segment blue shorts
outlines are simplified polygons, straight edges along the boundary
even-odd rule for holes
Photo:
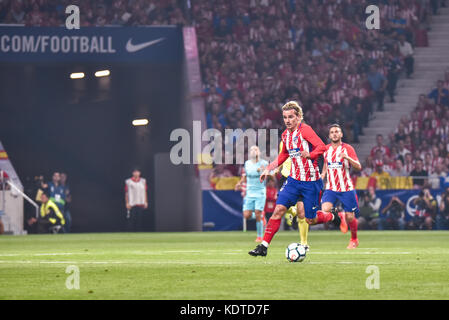
[[[243,211],[248,211],[246,210],[252,211],[256,210],[263,211],[265,206],[266,200],[266,196],[264,195],[265,196],[251,197],[244,197],[243,202]]]
[[[299,200],[303,201],[304,205],[305,213],[305,217],[309,219],[314,219],[316,216],[316,212],[319,208],[321,195],[323,187],[323,183],[321,179],[314,181],[299,181],[294,179],[289,176],[284,184],[281,188],[278,194],[278,198],[276,204],[284,205],[287,209],[295,205]]]
[[[354,212],[358,217],[359,211],[358,200],[357,195],[355,190],[343,192],[337,192],[330,190],[325,190],[323,194],[321,203],[329,202],[334,205],[338,199],[342,204],[345,212]]]

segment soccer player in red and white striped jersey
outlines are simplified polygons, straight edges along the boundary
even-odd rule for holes
[[[357,236],[357,219],[355,215],[359,215],[359,210],[357,196],[350,174],[351,166],[357,170],[361,170],[361,165],[354,149],[351,145],[342,142],[343,134],[341,128],[338,124],[333,124],[329,130],[329,136],[331,143],[326,146],[326,150],[324,154],[324,164],[321,177],[324,179],[327,174],[327,182],[322,199],[322,211],[330,213],[337,199],[342,203],[345,214],[345,219],[351,230],[351,239],[347,249],[355,249],[359,243]]]
[[[350,166],[349,161],[344,158],[349,157],[358,162],[358,159],[353,147],[346,143],[342,143],[341,145],[335,147],[330,144],[326,146],[327,149],[324,155],[324,161],[326,161],[325,165],[328,165],[327,170],[327,174],[328,178],[326,186],[326,190],[331,190],[337,192],[343,192],[355,190],[350,175]],[[334,164],[338,163],[330,168],[329,164]]]
[[[303,122],[303,113],[302,109],[297,102],[291,101],[282,107],[284,122],[287,128],[282,135],[283,147],[278,157],[274,162],[270,163],[260,177],[261,182],[269,175],[271,170],[275,169],[281,165],[290,157],[292,162],[290,175],[280,190],[273,215],[268,222],[262,243],[253,250],[248,253],[253,256],[266,256],[268,247],[272,239],[279,229],[282,217],[291,206],[297,205],[302,196],[304,207],[304,213],[298,209],[298,218],[302,219],[305,217],[307,223],[311,224],[324,223],[322,217],[324,213],[317,210],[320,204],[320,197],[323,186],[318,167],[317,162],[318,157],[322,155],[325,150],[325,145],[311,127]],[[337,220],[331,212],[329,220]]]

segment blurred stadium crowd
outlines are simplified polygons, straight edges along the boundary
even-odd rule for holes
[[[432,16],[438,13],[438,8],[446,5],[446,0],[279,0],[199,0],[195,1],[171,0],[2,0],[0,4],[0,23],[34,26],[64,26],[66,5],[74,4],[80,6],[81,26],[133,25],[191,25],[196,27],[208,127],[217,129],[276,128],[282,131],[284,126],[279,110],[287,99],[300,101],[305,113],[305,119],[323,140],[327,141],[329,123],[340,123],[344,129],[346,141],[355,144],[373,116],[374,110],[383,111],[385,98],[394,101],[397,80],[402,76],[411,77],[414,71],[413,50],[414,46],[427,46],[427,34]],[[391,177],[411,177],[400,182],[401,186],[420,188],[445,185],[449,168],[449,71],[432,92],[421,95],[415,110],[408,116],[402,118],[397,128],[391,134],[383,132],[378,135],[370,156],[364,161],[363,172],[354,177],[367,188],[387,189],[391,187]],[[379,5],[382,24],[381,30],[367,30],[365,8],[372,4]],[[238,175],[240,169],[236,166],[216,165],[211,179]]]
[[[414,187],[419,188],[426,186],[436,189],[442,186],[448,185],[449,159],[449,69],[445,74],[445,79],[437,81],[437,87],[427,94],[421,94],[414,110],[410,116],[403,116],[395,131],[388,135],[388,143],[384,144],[384,136],[379,133],[376,138],[376,145],[372,148],[370,156],[366,159],[362,175],[366,177],[399,177],[410,176]],[[380,188],[388,189],[387,185]]]
[[[13,24],[24,24],[27,26],[63,26],[67,17],[65,10],[68,5],[77,5],[80,10],[80,15],[81,27],[115,25],[125,25],[129,26],[142,25],[173,25],[186,23],[184,5],[187,1],[165,0],[154,0],[150,1],[142,0],[2,0],[0,3],[0,23]]]

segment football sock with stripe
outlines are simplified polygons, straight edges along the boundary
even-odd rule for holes
[[[270,218],[267,224],[263,240],[262,244],[267,247],[270,243],[272,239],[279,229],[280,228],[281,220],[282,219],[276,219]]]

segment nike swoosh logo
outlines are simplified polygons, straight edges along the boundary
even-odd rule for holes
[[[165,38],[161,38],[147,42],[146,42],[139,44],[136,45],[132,44],[132,39],[133,38],[129,39],[126,45],[126,50],[131,53],[133,53],[141,50],[145,48],[158,43],[164,40],[165,40]]]

